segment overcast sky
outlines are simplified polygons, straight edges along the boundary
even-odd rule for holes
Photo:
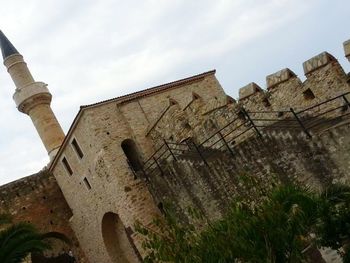
[[[144,0],[134,1],[104,0],[45,0],[12,0],[1,1],[0,16],[0,27],[24,57],[35,79],[48,83],[53,97],[52,108],[66,133],[80,106],[176,80],[217,68],[217,77],[228,94],[237,98],[239,88],[253,81],[265,88],[265,76],[288,66],[303,79],[302,62],[325,50],[336,56],[348,73],[350,64],[344,57],[342,43],[350,37],[349,0],[202,0]],[[17,111],[12,98],[15,88],[5,68],[0,66],[0,185],[39,171],[49,161],[46,152],[29,117]]]

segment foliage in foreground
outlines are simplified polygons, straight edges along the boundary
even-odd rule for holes
[[[19,263],[23,261],[30,253],[36,253],[41,252],[49,248],[49,245],[43,241],[42,235],[38,233],[36,229],[30,224],[26,223],[21,223],[10,225],[11,221],[8,215],[0,214],[0,263]]]
[[[295,185],[278,186],[267,195],[259,205],[253,205],[237,200],[233,203],[230,210],[221,220],[214,222],[208,222],[206,227],[200,232],[195,226],[200,225],[204,219],[197,215],[193,223],[181,223],[171,209],[166,209],[166,215],[164,219],[156,219],[155,224],[158,228],[157,233],[139,224],[136,230],[147,238],[143,246],[150,251],[144,262],[198,263],[203,262],[214,263],[236,262],[265,263],[308,262],[307,251],[315,247],[315,245],[331,247],[338,250],[346,247],[350,239],[350,188],[346,186],[332,186],[321,195],[317,195],[307,190]],[[344,262],[349,262],[349,250],[344,256]]]

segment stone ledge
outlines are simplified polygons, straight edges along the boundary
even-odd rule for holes
[[[269,75],[266,77],[267,89],[270,89],[283,82],[284,82],[293,77],[296,77],[296,74],[288,68],[286,68]]]
[[[345,54],[345,58],[346,56],[350,62],[350,39],[346,41],[343,43],[343,45]]]
[[[323,52],[316,56],[315,56],[308,60],[303,63],[303,67],[305,75],[306,75],[326,65],[331,62],[336,61],[338,61],[332,55],[327,52]]]
[[[29,85],[24,87],[20,89],[16,89],[16,91],[13,96],[13,98],[19,111],[26,113],[30,110],[28,109],[34,107],[34,98],[39,98],[40,97],[43,102],[43,103],[47,103],[50,104],[51,100],[51,95],[48,89],[46,84],[42,82],[34,82]]]
[[[253,82],[239,89],[239,100],[241,100],[247,98],[256,93],[259,93],[263,91],[261,87],[256,84],[256,83]]]

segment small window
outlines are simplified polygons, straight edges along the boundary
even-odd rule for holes
[[[266,107],[270,107],[271,105],[271,104],[268,99],[269,98],[264,98],[263,101],[264,106]]]
[[[73,171],[70,166],[66,158],[64,157],[62,160],[62,162],[65,168],[71,176],[73,173]]]
[[[73,139],[72,141],[72,145],[74,149],[80,158],[83,158],[84,155],[81,149],[76,140],[77,139]]]
[[[306,100],[311,100],[315,98],[315,96],[311,89],[308,89],[304,91],[303,94],[303,95]]]
[[[91,188],[91,186],[87,178],[85,177],[83,180],[84,183],[87,189],[90,190]]]
[[[177,105],[178,105],[178,102],[175,100],[171,98],[169,98],[169,104],[170,106]]]
[[[202,98],[197,94],[198,93],[193,92],[192,93],[192,99],[195,100]]]

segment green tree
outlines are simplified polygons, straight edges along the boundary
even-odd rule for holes
[[[266,192],[266,196],[258,203],[237,199],[233,203],[230,210],[222,219],[215,222],[208,222],[204,230],[200,231],[195,227],[196,223],[192,224],[184,223],[176,219],[175,214],[168,211],[164,220],[157,219],[155,222],[159,229],[158,233],[139,226],[138,231],[146,236],[145,246],[150,252],[146,258],[146,262],[162,262],[195,263],[203,262],[212,263],[239,262],[264,263],[307,262],[306,250],[314,241],[311,237],[317,220],[321,199],[309,191],[294,185],[286,186],[278,186],[270,192]]]
[[[307,258],[303,251],[310,243],[310,232],[317,219],[317,214],[314,213],[318,205],[318,198],[308,191],[296,186],[289,185],[287,186],[280,186],[275,189],[262,204],[255,207],[243,205],[239,202],[234,203],[228,214],[222,219],[212,225],[206,230],[202,232],[199,242],[199,255],[202,255],[200,262],[233,262],[236,260],[243,262],[274,262],[278,263],[293,262],[301,262]]]
[[[345,263],[350,263],[350,193],[350,186],[338,184],[329,186],[322,194],[321,197],[323,201],[322,204],[319,215],[319,223],[317,226],[317,233],[319,245],[332,248],[339,251],[342,249],[346,252],[343,259]]]
[[[42,236],[31,224],[25,223],[11,224],[10,216],[1,214],[0,217],[0,263],[20,263],[26,257],[31,253],[37,253],[49,249],[49,245],[45,243]]]

